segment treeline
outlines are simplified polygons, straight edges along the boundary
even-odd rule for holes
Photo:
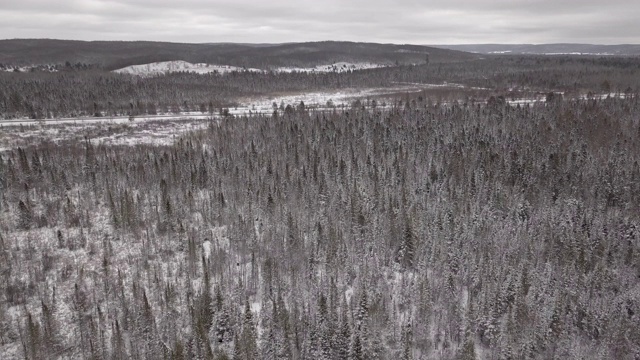
[[[209,112],[233,105],[239,97],[278,93],[374,87],[387,87],[404,83],[442,84],[446,82],[487,89],[497,95],[515,98],[526,96],[532,92],[563,91],[570,97],[577,97],[588,92],[634,94],[640,90],[640,59],[616,57],[600,58],[570,57],[535,57],[507,56],[452,63],[436,63],[428,65],[403,66],[357,71],[344,74],[331,73],[327,74],[264,74],[244,72],[225,75],[212,74],[204,75],[177,73],[147,78],[112,73],[91,69],[84,71],[64,71],[53,73],[0,73],[0,118],[28,117],[36,119],[75,116],[100,116],[175,113],[200,110]]]
[[[512,107],[496,101],[488,106],[431,106],[419,100],[372,111],[355,108],[342,111],[308,113],[303,107],[272,117],[224,118],[168,147],[105,147],[89,141],[64,147],[49,143],[14,150],[0,156],[0,289],[0,352],[3,358],[213,359],[549,359],[588,358],[635,359],[640,353],[640,214],[640,102],[636,96],[625,99],[566,101],[557,98],[545,105]]]

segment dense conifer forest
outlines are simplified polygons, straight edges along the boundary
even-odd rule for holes
[[[515,107],[500,100],[438,104],[419,98],[397,100],[385,108],[352,108],[310,112],[302,103],[269,116],[231,116],[212,119],[206,129],[189,133],[170,146],[106,146],[91,142],[57,143],[48,141],[0,153],[0,354],[7,359],[83,358],[92,359],[639,359],[640,347],[640,98],[629,91],[626,97],[579,99],[548,95],[547,102]],[[535,63],[548,60],[508,58],[503,62],[530,62],[531,71],[505,71],[487,81],[499,87],[518,79],[533,85],[571,86],[580,74],[578,87],[602,86],[603,73],[613,87],[638,89],[638,64],[622,59],[570,60],[571,73],[553,58],[559,76],[538,77]],[[111,74],[97,90],[184,79],[197,81],[224,81],[228,78],[175,75],[142,81]],[[455,65],[450,69],[398,69],[381,73],[421,81],[434,74],[464,78],[466,73]],[[264,83],[278,87],[278,81],[306,84],[312,76],[292,75]],[[340,82],[384,81],[366,73],[345,75]],[[267,75],[238,74],[230,77],[242,86]],[[3,86],[45,86],[35,80],[3,81]],[[73,87],[59,86],[61,92],[77,91]],[[86,84],[96,84],[92,75],[86,75]],[[74,81],[76,74],[59,80]]]
[[[17,118],[46,119],[76,116],[153,115],[160,113],[176,113],[194,111],[219,112],[220,108],[234,106],[238,97],[279,93],[375,87],[390,87],[408,83],[425,85],[450,83],[457,86],[457,91],[452,94],[431,95],[432,100],[448,101],[469,98],[484,101],[487,94],[464,93],[474,89],[509,98],[527,98],[537,93],[553,91],[566,93],[570,98],[593,93],[607,93],[632,94],[640,92],[640,59],[636,57],[502,56],[491,56],[486,58],[414,65],[403,65],[344,73],[258,73],[242,71],[225,74],[198,74],[179,72],[149,77],[144,77],[108,72],[87,64],[60,68],[60,71],[0,72],[0,118]]]
[[[494,359],[640,359],[640,57],[613,56],[478,55],[424,47],[335,42],[274,45],[62,42],[50,40],[0,41],[7,64],[0,64],[0,359],[231,359],[235,360]],[[179,49],[185,61],[236,59],[238,66],[264,66],[268,70],[202,74],[179,72],[142,76],[107,71],[142,61],[175,60]],[[268,66],[318,64],[326,60],[395,61],[394,65],[355,71],[318,73],[269,71]],[[339,104],[274,101],[282,95],[343,91],[362,95]],[[127,131],[155,135],[176,130],[161,141],[105,142],[109,136],[127,136]],[[228,112],[247,98],[267,98],[268,111]],[[367,89],[387,89],[385,95],[366,93]],[[61,121],[62,117],[78,117],[79,124]],[[40,58],[38,66],[19,68]]]

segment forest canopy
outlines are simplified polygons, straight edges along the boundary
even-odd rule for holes
[[[48,141],[0,154],[0,283],[0,351],[21,358],[65,357],[78,358],[352,359],[595,358],[635,359],[640,353],[640,336],[636,330],[640,314],[640,101],[636,95],[621,98],[575,100],[558,97],[536,105],[512,106],[504,102],[433,104],[423,99],[399,100],[387,108],[310,111],[301,107],[269,116],[256,115],[221,118],[167,146],[107,146],[90,141],[56,144]],[[610,74],[608,81],[621,87],[634,79]],[[599,82],[590,70],[585,70],[584,83]],[[179,79],[190,75],[174,75],[148,81]],[[345,77],[364,82],[365,74]],[[568,82],[569,72],[554,81]],[[508,77],[493,80],[497,85],[507,82]]]

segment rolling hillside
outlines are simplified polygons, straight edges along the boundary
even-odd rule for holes
[[[0,64],[23,65],[78,63],[97,65],[107,70],[119,69],[127,66],[167,61],[181,60],[192,63],[204,63],[263,69],[275,67],[311,67],[339,62],[357,63],[366,62],[385,64],[398,64],[424,63],[428,56],[429,61],[437,63],[473,59],[476,55],[458,51],[415,45],[402,45],[327,41],[319,42],[276,44],[196,44],[140,41],[136,42],[106,41],[95,41],[91,42],[42,39],[15,39],[11,40],[0,40]]]
[[[549,55],[565,54],[574,55],[605,55],[610,56],[614,55],[621,56],[633,56],[640,55],[640,45],[634,44],[606,45],[582,44],[560,43],[554,44],[476,44],[454,45],[437,45],[436,47],[447,49],[485,54],[526,54]]]

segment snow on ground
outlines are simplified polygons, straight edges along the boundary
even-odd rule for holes
[[[140,126],[133,126],[131,131],[123,132],[105,136],[92,138],[91,141],[96,144],[121,145],[128,145],[130,146],[144,144],[160,146],[166,146],[170,145],[184,133],[189,131],[203,129],[208,126],[208,122],[201,122],[185,121],[179,122],[168,122],[161,125],[144,127]]]
[[[134,65],[115,70],[116,73],[126,73],[135,75],[148,76],[158,75],[173,72],[188,72],[201,74],[212,73],[216,72],[222,74],[236,71],[240,72],[244,71],[259,72],[263,70],[250,68],[245,68],[228,65],[218,65],[202,63],[197,63],[195,64],[180,60],[175,61],[171,61],[148,63],[149,64]]]
[[[347,302],[351,303],[351,299],[353,298],[354,294],[354,288],[351,286],[347,286],[345,291],[344,294],[345,298]]]
[[[274,101],[278,107],[282,104],[296,106],[302,101],[309,108],[324,108],[333,106],[337,107],[350,105],[355,99],[362,98],[384,96],[385,94],[410,93],[419,92],[426,88],[441,86],[437,84],[414,84],[404,83],[391,87],[381,88],[347,89],[301,93],[293,93],[264,96],[245,97],[238,100],[241,105],[227,109],[230,115],[240,116],[251,113],[258,113],[270,115],[273,111]],[[72,125],[109,124],[134,124],[152,121],[176,121],[188,119],[195,120],[207,120],[219,116],[198,112],[184,112],[177,114],[141,115],[135,117],[134,121],[130,121],[128,116],[113,116],[43,119],[36,120],[25,118],[20,119],[0,120],[0,128],[15,126],[40,126],[64,124]]]
[[[60,118],[50,119],[31,119],[25,118],[5,120],[0,120],[0,128],[4,127],[19,126],[35,126],[58,125],[62,124],[69,125],[96,125],[107,124],[111,125],[118,124],[135,124],[152,121],[176,121],[190,119],[198,119],[203,120],[210,119],[212,116],[208,114],[186,112],[178,114],[145,115],[135,116],[134,120],[130,120],[128,116],[115,116],[93,117]]]
[[[513,106],[522,105],[532,105],[538,103],[546,103],[546,94],[538,94],[537,96],[525,98],[520,98],[516,99],[506,100],[507,103]],[[622,99],[626,98],[626,94],[622,93],[607,93],[603,94],[583,94],[578,97],[578,99],[583,100],[605,100],[609,98],[615,98]],[[556,94],[563,94],[559,90]]]
[[[547,99],[543,96],[537,96],[539,97],[530,98],[526,98],[511,100],[506,100],[506,102],[510,105],[514,106],[521,105],[531,105],[537,103],[544,103]]]
[[[618,93],[610,92],[612,93],[598,94],[584,94],[580,96],[580,99],[585,100],[604,100],[610,98],[616,98],[625,99],[628,95],[624,93]]]
[[[606,52],[602,53],[598,53],[580,52],[550,52],[548,53],[543,53],[543,55],[579,55],[608,56],[613,56],[616,54]]]
[[[156,145],[170,145],[184,132],[204,128],[209,125],[210,120],[218,118],[219,114],[212,114],[197,112],[185,112],[178,114],[168,114],[136,116],[133,122],[127,116],[66,118],[40,120],[24,119],[0,120],[0,151],[36,143],[45,139],[56,143],[67,140],[90,138],[95,144],[124,145],[149,144]],[[274,110],[274,105],[279,109],[288,105],[296,107],[303,102],[307,108],[326,109],[349,107],[356,99],[384,98],[387,94],[390,98],[400,93],[416,93],[427,89],[443,87],[461,87],[457,84],[440,84],[398,83],[391,87],[380,88],[348,89],[302,93],[290,93],[267,96],[257,96],[238,99],[239,106],[228,109],[230,115],[240,116],[252,113],[271,115]]]
[[[211,243],[208,239],[207,241],[204,241],[202,245],[203,247],[204,255],[207,260],[209,259],[211,252]]]
[[[158,62],[129,66],[119,69],[113,71],[117,73],[123,73],[144,76],[150,76],[163,74],[173,72],[189,72],[201,74],[211,73],[215,72],[223,74],[235,71],[266,72],[266,70],[251,68],[246,68],[229,65],[219,65],[203,63],[197,63],[195,64],[180,60],[172,61]],[[332,64],[320,65],[313,67],[278,67],[271,70],[277,73],[290,73],[295,72],[316,73],[343,72],[386,67],[390,65],[379,64],[366,62],[351,63],[349,62],[337,62]]]
[[[378,64],[374,63],[364,62],[353,63],[345,62],[336,62],[336,63],[324,65],[320,65],[313,67],[304,68],[298,67],[281,67],[274,69],[275,72],[284,73],[298,72],[315,73],[322,73],[335,72],[340,73],[349,71],[353,71],[386,67],[390,66],[388,65]]]
[[[63,141],[76,139],[83,140],[85,135],[97,144],[125,145],[148,144],[162,146],[171,144],[185,132],[205,128],[214,120],[218,119],[221,115],[196,112],[183,112],[179,114],[144,115],[138,116],[131,122],[127,116],[105,117],[64,118],[40,120],[25,119],[0,120],[0,152],[46,140],[56,143]],[[248,97],[237,99],[238,106],[227,109],[230,115],[239,116],[251,114],[272,115],[274,107],[280,110],[288,105],[297,107],[302,101],[308,109],[327,110],[350,107],[354,101],[360,100],[365,107],[371,99],[375,99],[380,107],[384,107],[385,101],[392,101],[400,94],[407,94],[438,89],[460,89],[486,91],[491,89],[469,87],[454,83],[431,84],[425,83],[395,83],[394,86],[382,88],[346,89],[300,93],[286,93],[263,96]],[[526,97],[505,99],[511,106],[542,104],[546,101],[546,93],[536,93]],[[625,98],[623,93],[581,95],[580,99],[588,99]]]
[[[59,71],[52,65],[42,65],[22,66],[0,65],[0,71],[7,72],[25,72],[38,71],[55,72]]]
[[[215,227],[210,229],[211,235],[211,240],[210,244],[213,245],[216,251],[222,250],[226,251],[230,251],[230,241],[227,235],[227,225],[223,226]]]
[[[302,101],[307,108],[320,108],[324,109],[335,107],[350,106],[354,100],[378,97],[392,94],[403,93],[417,93],[427,88],[441,86],[437,84],[399,83],[392,87],[378,88],[354,89],[343,89],[339,90],[275,95],[264,97],[250,97],[242,98],[238,101],[247,109],[254,112],[269,114],[274,110],[274,103],[278,108],[282,104],[296,106]]]
[[[47,123],[40,123],[34,122],[15,125],[15,124],[0,126],[0,152],[20,147],[24,147],[46,141],[58,144],[68,141],[83,141],[85,136],[95,144],[122,145],[130,145],[147,144],[161,146],[171,144],[186,132],[205,128],[209,125],[209,121],[189,119],[180,121],[173,119],[172,120],[139,122],[119,123],[92,122],[60,123],[51,122]]]

